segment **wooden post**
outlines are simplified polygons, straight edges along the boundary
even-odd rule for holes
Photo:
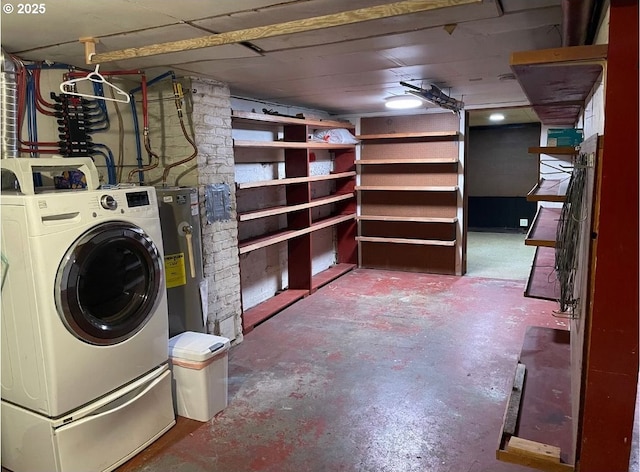
[[[638,0],[611,0],[606,92],[604,141],[599,198],[599,227],[596,242],[590,329],[586,337],[582,413],[579,434],[579,468],[580,472],[628,471],[630,455],[638,377],[638,295],[638,212]]]

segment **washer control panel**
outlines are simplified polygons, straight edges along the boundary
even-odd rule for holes
[[[100,199],[100,203],[102,207],[103,208],[109,210],[114,210],[118,207],[117,202],[113,196],[109,195],[103,195]]]

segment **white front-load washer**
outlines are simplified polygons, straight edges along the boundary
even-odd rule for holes
[[[162,241],[155,191],[150,186],[124,189],[68,191],[27,194],[3,194],[1,198],[1,239],[3,262],[1,329],[1,400],[53,419],[59,418],[113,392],[128,383],[141,378],[167,361],[168,323]]]

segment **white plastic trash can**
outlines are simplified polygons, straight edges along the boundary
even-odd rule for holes
[[[174,400],[177,414],[184,417],[204,422],[208,421],[227,406],[228,398],[228,350],[231,342],[228,338],[197,332],[185,332],[169,339],[169,359],[175,384]]]

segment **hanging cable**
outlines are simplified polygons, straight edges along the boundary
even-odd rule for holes
[[[574,309],[577,303],[575,296],[575,279],[578,263],[578,253],[580,242],[580,234],[582,230],[582,223],[586,218],[588,209],[585,208],[584,195],[585,191],[587,170],[586,161],[586,155],[581,154],[576,161],[567,189],[565,202],[562,208],[557,228],[555,252],[555,265],[560,291],[560,312],[567,312]]]

